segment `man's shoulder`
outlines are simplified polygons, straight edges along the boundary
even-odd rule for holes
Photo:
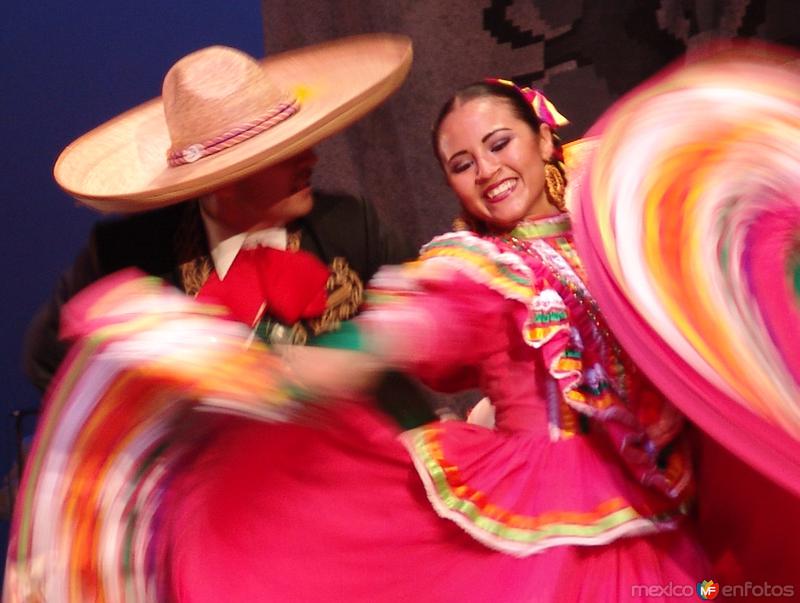
[[[337,191],[313,190],[314,204],[311,211],[306,218],[313,223],[321,223],[330,222],[335,223],[351,220],[363,221],[369,208],[366,200],[348,193]]]
[[[374,212],[365,200],[346,193],[314,190],[314,206],[310,213],[299,220],[298,225],[302,233],[301,248],[314,254],[328,264],[336,257],[343,257],[366,279],[372,274],[371,265],[373,239],[377,241],[379,228]]]
[[[128,266],[137,266],[151,273],[160,274],[168,272],[175,261],[177,237],[186,211],[185,203],[175,205],[139,213],[105,219],[96,224],[93,231],[91,245],[103,272],[109,272]]]

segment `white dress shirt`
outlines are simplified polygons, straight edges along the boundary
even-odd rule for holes
[[[240,249],[250,249],[262,246],[283,250],[287,249],[287,231],[285,227],[264,227],[257,225],[245,232],[236,232],[209,216],[200,203],[201,215],[205,229],[213,263],[219,279],[223,281]]]

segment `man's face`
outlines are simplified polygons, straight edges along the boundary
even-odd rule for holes
[[[313,150],[309,149],[282,162],[264,169],[236,182],[226,185],[204,200],[204,210],[215,219],[229,227],[242,232],[256,225],[273,226],[282,226],[305,215],[311,210],[313,203],[310,181],[317,158]]]
[[[263,205],[273,205],[309,189],[311,176],[317,161],[317,155],[310,149],[234,183],[241,201],[250,202],[257,202]]]

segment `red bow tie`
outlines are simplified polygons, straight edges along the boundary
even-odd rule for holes
[[[301,251],[295,252],[283,251],[268,247],[259,247],[252,249],[243,249],[239,251],[224,280],[220,280],[214,270],[196,296],[198,300],[221,303],[229,308],[234,318],[253,327],[266,313],[286,325],[292,325],[302,319],[320,316],[325,308],[327,300],[326,286],[329,275],[327,267],[312,254]]]

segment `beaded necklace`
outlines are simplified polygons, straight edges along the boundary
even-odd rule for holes
[[[567,213],[533,222],[522,222],[506,235],[499,237],[500,240],[520,253],[537,258],[553,277],[575,298],[591,321],[591,326],[601,346],[601,352],[612,374],[608,375],[612,380],[616,391],[623,400],[627,399],[628,387],[625,367],[622,361],[623,353],[602,315],[598,304],[586,287],[586,273],[571,241],[567,236],[571,230],[571,222]],[[552,243],[543,239],[550,239]]]

